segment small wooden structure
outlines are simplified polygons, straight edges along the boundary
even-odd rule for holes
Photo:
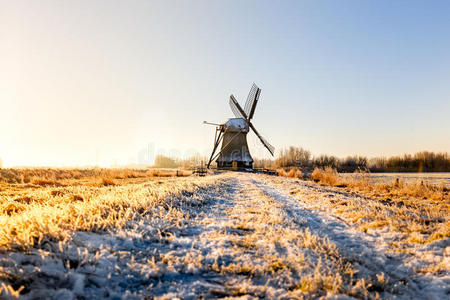
[[[207,175],[207,169],[204,167],[203,162],[202,162],[200,166],[196,167],[193,172],[193,175],[197,175],[202,177],[206,175]]]

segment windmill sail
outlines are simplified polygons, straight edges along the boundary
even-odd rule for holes
[[[254,82],[249,93],[244,107],[244,111],[248,117],[255,101],[257,93],[259,89]]]
[[[232,94],[230,97],[229,104],[234,114],[237,118],[242,118],[246,120],[247,119],[247,115],[242,109]]]
[[[249,122],[249,125],[254,132],[258,137],[262,143],[271,154],[273,156],[275,148],[275,147],[270,144],[266,139],[259,134],[255,128],[252,123]]]
[[[252,105],[250,111],[248,115],[247,113],[248,117],[249,122],[253,117],[255,110],[259,97],[261,91],[262,90],[258,88]]]

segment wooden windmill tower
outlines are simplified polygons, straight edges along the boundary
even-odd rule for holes
[[[211,123],[204,121],[205,124],[216,125],[216,129],[214,141],[214,147],[207,166],[209,168],[214,160],[217,164],[217,168],[222,169],[253,169],[253,160],[248,149],[247,138],[247,134],[250,129],[255,133],[262,143],[273,156],[275,148],[271,145],[260,135],[251,122],[255,112],[256,107],[261,91],[262,90],[253,83],[244,108],[243,110],[233,95],[230,96],[229,104],[236,118],[231,118],[222,124]],[[216,151],[221,143],[220,151],[216,154]]]

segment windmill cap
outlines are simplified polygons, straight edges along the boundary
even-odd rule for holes
[[[242,118],[230,118],[224,125],[224,129],[228,131],[229,132],[248,132],[249,130],[249,128],[247,122]]]

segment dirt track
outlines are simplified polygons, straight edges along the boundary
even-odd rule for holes
[[[19,278],[8,280],[18,286],[25,286],[24,298],[110,298],[119,297],[140,298],[144,296],[193,298],[246,296],[253,297],[312,297],[344,295],[360,298],[382,297],[429,298],[443,299],[450,295],[450,277],[448,272],[438,275],[417,273],[417,267],[427,263],[417,256],[389,251],[389,243],[399,235],[386,231],[366,233],[355,230],[351,224],[334,216],[332,210],[308,204],[302,197],[330,197],[352,201],[355,196],[347,195],[293,179],[241,173],[231,173],[217,177],[216,184],[193,194],[182,194],[174,206],[166,209],[172,210],[168,218],[163,210],[131,222],[121,230],[103,234],[77,232],[69,244],[48,243],[40,249],[34,249],[28,254],[6,253],[1,256],[0,266],[13,270]],[[448,263],[449,239],[427,246],[436,260]]]

